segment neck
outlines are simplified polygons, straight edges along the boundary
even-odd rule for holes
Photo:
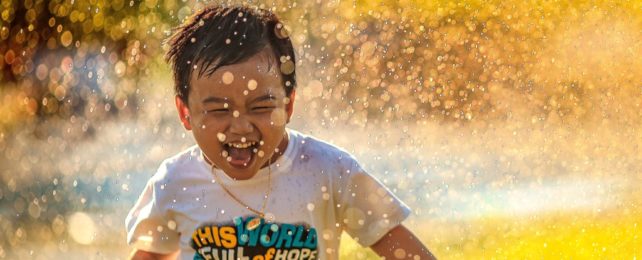
[[[283,155],[289,144],[289,135],[286,130],[282,140],[277,147],[278,148],[278,152],[274,152],[272,156],[261,168],[268,167],[269,164],[272,163],[276,162],[278,158]]]

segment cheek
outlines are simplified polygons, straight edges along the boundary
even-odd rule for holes
[[[270,115],[270,120],[271,124],[275,127],[281,127],[285,126],[287,119],[287,114],[285,109],[281,108],[277,108],[272,111]]]

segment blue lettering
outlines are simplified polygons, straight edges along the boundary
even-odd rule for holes
[[[279,236],[276,243],[276,248],[291,248],[292,240],[292,233],[294,232],[296,227],[293,225],[283,223],[285,224],[282,224],[280,229]],[[285,245],[283,245],[284,240],[285,241]]]

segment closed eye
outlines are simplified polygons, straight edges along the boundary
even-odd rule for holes
[[[253,107],[252,110],[255,111],[266,111],[271,110],[275,108],[275,106],[256,106],[258,107]]]
[[[224,113],[229,112],[229,109],[214,109],[212,110],[207,110],[204,112],[209,113]]]

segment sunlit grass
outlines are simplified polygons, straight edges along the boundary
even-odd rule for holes
[[[442,259],[605,259],[636,259],[642,255],[642,213],[625,210],[614,210],[607,212],[599,212],[570,212],[523,216],[506,216],[488,217],[466,221],[430,221],[423,223],[413,231],[431,250],[435,255]],[[376,259],[376,255],[370,250],[362,247],[345,235],[340,253],[343,259]]]

